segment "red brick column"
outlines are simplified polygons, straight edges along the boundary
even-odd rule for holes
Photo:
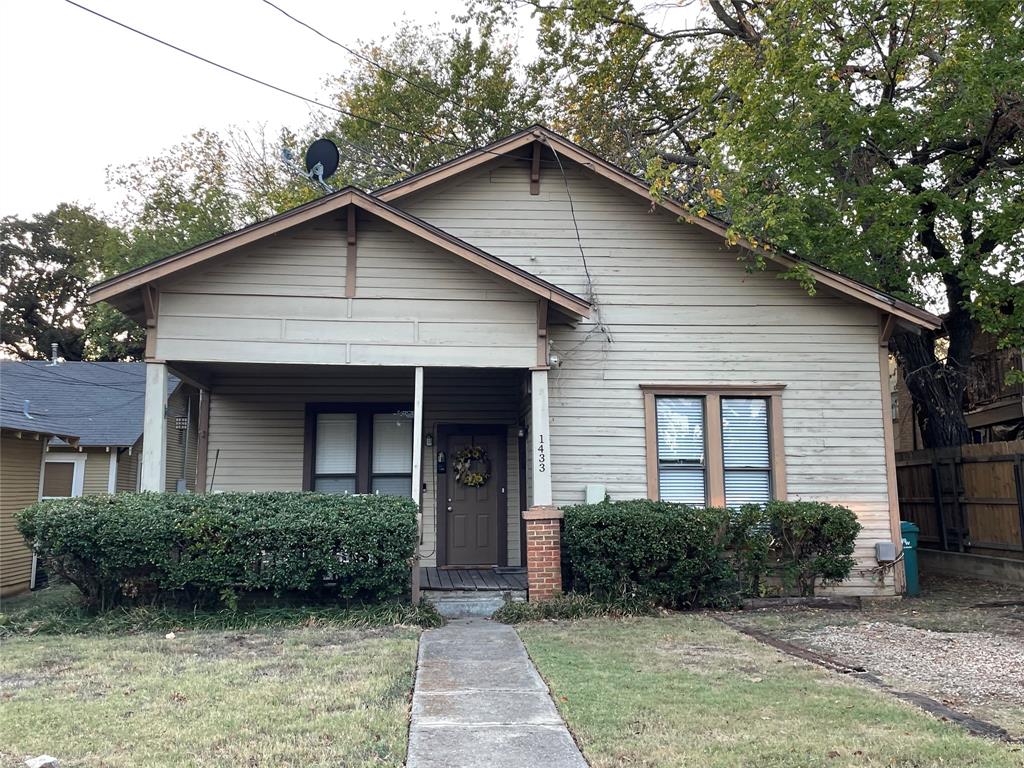
[[[522,513],[526,526],[526,543],[528,578],[528,598],[530,602],[543,601],[562,594],[560,551],[560,526],[563,515],[562,510],[552,506],[535,506]]]

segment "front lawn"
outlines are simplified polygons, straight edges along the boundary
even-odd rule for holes
[[[712,766],[716,768],[890,767],[925,768],[952,767],[1019,768],[1024,762],[1024,748],[980,739],[939,721],[872,688],[775,651],[703,615],[675,615],[670,617],[527,624],[518,628],[529,653],[550,686],[557,705],[592,766]]]
[[[351,618],[339,611],[330,623],[321,611],[300,620],[293,613],[234,617],[237,625],[294,624],[226,631],[178,627],[169,638],[164,631],[112,632],[124,622],[131,626],[147,623],[136,612],[88,621],[62,591],[48,592],[5,602],[7,636],[0,654],[0,765],[21,766],[26,757],[47,753],[58,758],[62,766],[348,766],[401,766],[406,750],[409,697],[415,669],[418,628],[343,626]],[[158,613],[156,624],[173,623],[173,614]],[[42,634],[62,628],[77,634]]]

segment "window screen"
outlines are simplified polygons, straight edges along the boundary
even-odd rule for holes
[[[374,414],[372,424],[372,453],[371,492],[392,495],[412,496],[411,480],[412,464],[412,438],[413,422],[411,418],[402,414]]]
[[[724,476],[726,505],[732,507],[739,507],[745,504],[765,504],[771,499],[771,460],[770,456],[768,400],[764,398],[721,398]]]
[[[74,462],[60,461],[46,461],[44,469],[42,497],[47,498],[72,497],[75,467]]]
[[[658,465],[659,469],[659,497],[663,500],[698,505],[706,504],[706,480],[704,402],[702,397],[657,397],[656,402]]]
[[[354,493],[356,489],[357,437],[357,415],[348,413],[322,413],[317,415],[314,482],[314,490],[330,493]]]

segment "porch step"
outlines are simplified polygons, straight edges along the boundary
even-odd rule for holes
[[[421,597],[433,604],[444,617],[451,618],[489,617],[507,601],[524,602],[527,598],[527,592],[523,590],[499,591],[440,590],[424,589]]]

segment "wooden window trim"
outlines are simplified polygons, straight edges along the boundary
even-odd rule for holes
[[[317,418],[320,414],[339,413],[348,413],[355,414],[357,419],[356,438],[356,493],[370,493],[372,478],[372,435],[374,415],[402,410],[411,411],[413,406],[406,402],[380,403],[318,402],[306,404],[304,438],[303,465],[303,490],[310,491],[314,489]],[[389,473],[378,473],[382,478]],[[417,489],[413,489],[414,498]]]
[[[725,507],[724,464],[724,451],[721,426],[721,397],[759,397],[768,399],[769,445],[771,461],[771,495],[774,500],[787,500],[782,397],[785,384],[759,385],[710,385],[640,384],[644,402],[647,494],[650,500],[659,500],[660,492],[657,446],[657,416],[655,399],[660,396],[699,396],[704,398],[707,475],[706,499],[710,506]]]

